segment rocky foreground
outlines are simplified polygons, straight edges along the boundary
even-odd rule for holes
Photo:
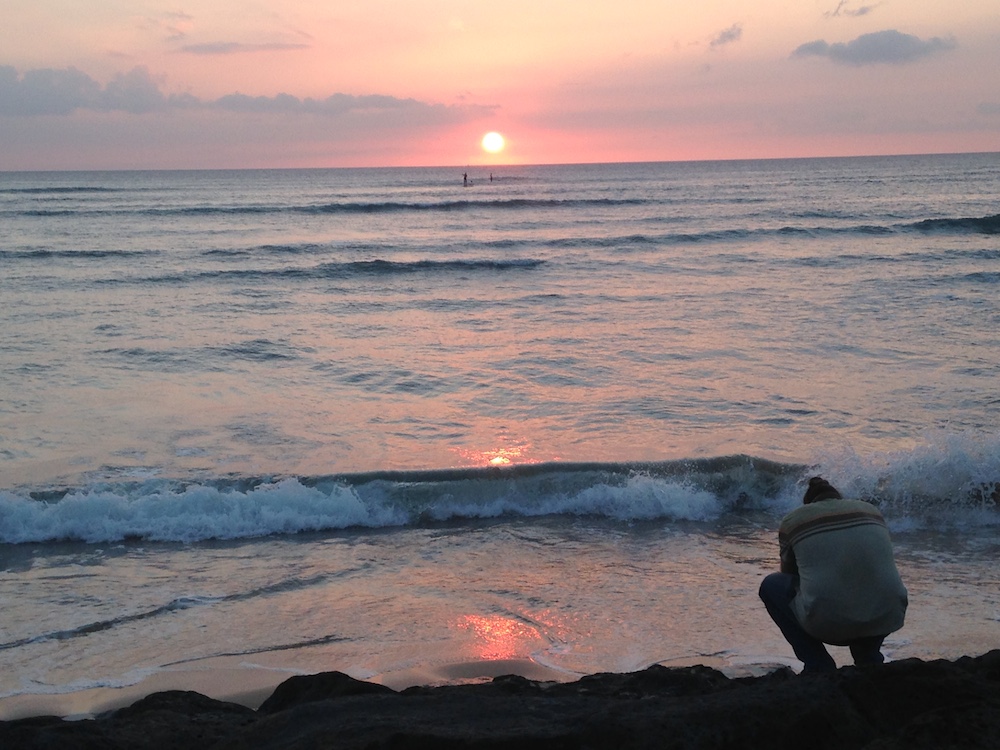
[[[731,679],[708,667],[668,668],[656,666],[637,673],[592,675],[571,683],[547,683],[508,675],[485,684],[412,688],[399,692],[335,672],[288,679],[257,711],[190,692],[161,692],[93,720],[69,722],[51,716],[0,722],[0,749],[170,749],[229,750],[391,748],[742,748],[794,749],[847,748],[893,749],[1000,748],[1000,649],[978,657],[965,657],[953,662],[906,660],[864,669],[849,667],[824,676],[798,675],[786,669],[765,676]]]

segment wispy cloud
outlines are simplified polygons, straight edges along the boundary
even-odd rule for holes
[[[154,16],[143,17],[137,20],[139,27],[153,32],[165,37],[169,42],[179,42],[185,38],[194,21],[194,16],[181,11],[167,12]]]
[[[869,15],[878,5],[865,5],[855,8],[849,7],[850,3],[846,0],[840,0],[835,10],[824,13],[825,17],[839,17],[843,16],[858,17]]]
[[[740,40],[742,36],[742,24],[736,23],[716,35],[710,43],[710,48],[715,48],[730,44]]]
[[[829,43],[823,40],[818,40],[801,45],[792,53],[792,57],[825,57],[836,63],[855,66],[861,66],[879,64],[901,64],[910,63],[937,53],[955,48],[957,43],[953,40],[936,37],[926,40],[894,30],[886,30],[862,35],[847,43]]]
[[[207,43],[185,45],[180,48],[181,52],[200,55],[224,55],[279,51],[290,51],[308,49],[310,45],[302,43],[286,43],[278,42],[254,44],[250,44],[235,42],[213,42]]]
[[[324,99],[300,98],[287,94],[281,94],[271,97],[259,96],[255,97],[239,94],[226,95],[215,101],[213,106],[230,111],[248,113],[264,113],[340,115],[355,111],[365,111],[417,109],[429,106],[414,99],[404,99],[383,95],[356,96],[338,93]]]

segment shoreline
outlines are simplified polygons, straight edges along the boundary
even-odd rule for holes
[[[725,748],[740,747],[797,748],[807,736],[814,748],[877,747],[881,750],[951,747],[986,748],[1000,747],[1000,649],[981,656],[929,661],[912,658],[871,667],[847,667],[822,675],[797,674],[785,666],[763,675],[731,678],[708,666],[666,667],[657,664],[639,672],[590,674],[571,682],[554,682],[507,674],[479,683],[397,689],[334,672],[295,676],[281,682],[256,709],[183,690],[164,690],[82,722],[45,715],[0,723],[0,746],[31,750],[55,747],[97,747],[145,750],[199,747],[209,750],[305,750],[312,748],[460,747],[465,748],[530,747],[633,748],[672,747]]]

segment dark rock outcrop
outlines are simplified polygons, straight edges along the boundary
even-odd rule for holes
[[[965,657],[954,662],[907,660],[864,669],[849,667],[829,675],[797,675],[786,669],[762,677],[730,679],[707,667],[669,668],[655,666],[637,673],[590,675],[572,683],[545,683],[508,675],[484,684],[412,688],[399,692],[334,672],[287,680],[257,711],[184,692],[160,693],[91,721],[67,722],[50,716],[0,723],[0,747],[36,750],[51,748],[250,750],[302,750],[370,748],[477,748],[529,750],[533,748],[730,748],[915,750],[949,748],[1000,748],[1000,653],[999,649],[977,658]]]
[[[0,723],[0,748],[15,750],[131,750],[138,748],[207,748],[224,738],[240,734],[257,720],[257,712],[244,706],[215,700],[195,692],[181,691],[168,691],[150,695],[129,706],[92,720],[66,721],[58,717],[38,717]]]

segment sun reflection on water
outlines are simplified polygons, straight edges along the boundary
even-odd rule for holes
[[[539,459],[529,458],[527,455],[531,448],[531,444],[522,442],[518,444],[508,445],[501,445],[491,449],[459,448],[453,448],[454,452],[461,456],[468,464],[479,466],[492,466],[497,467],[518,464],[530,464],[539,463]]]

